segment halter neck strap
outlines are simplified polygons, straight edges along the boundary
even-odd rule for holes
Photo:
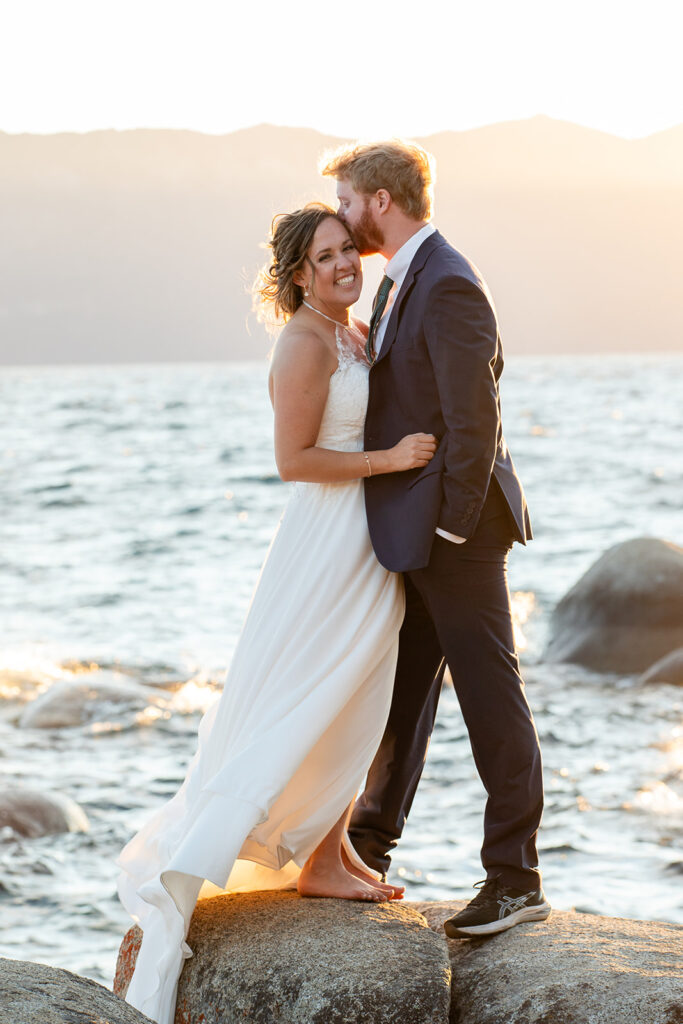
[[[315,312],[330,322],[342,328],[347,329],[351,326],[349,323],[343,323],[336,320],[328,316],[321,311],[304,300],[302,300],[302,304],[311,310]]]

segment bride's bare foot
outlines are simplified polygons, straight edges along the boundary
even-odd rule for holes
[[[340,862],[330,862],[325,860],[317,862],[307,862],[301,872],[297,885],[298,894],[307,897],[328,897],[375,902],[385,902],[389,897],[376,887],[349,873]]]
[[[381,882],[369,872],[357,867],[349,858],[342,846],[342,859],[345,869],[357,878],[370,884],[380,892],[385,894],[388,900],[402,900],[406,888],[402,886],[394,886],[390,884]]]

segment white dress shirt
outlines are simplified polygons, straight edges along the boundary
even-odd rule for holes
[[[375,336],[375,352],[379,355],[394,301],[402,286],[410,266],[420,246],[436,229],[432,224],[428,223],[408,239],[387,263],[384,272],[394,283],[389,293],[386,305]]]
[[[437,229],[429,222],[411,236],[386,264],[384,274],[394,282],[388,296],[386,306],[376,332],[375,339],[375,352],[379,355],[394,301],[402,286],[410,266],[421,244]],[[441,536],[455,543],[463,543],[467,540],[437,527],[436,533]]]

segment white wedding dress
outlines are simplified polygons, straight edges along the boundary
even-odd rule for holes
[[[197,898],[220,890],[235,891],[292,887],[305,861],[342,814],[361,785],[381,739],[390,707],[404,597],[401,577],[382,568],[373,552],[367,528],[362,480],[331,484],[296,483],[263,567],[220,699],[206,712],[199,726],[199,745],[180,790],[128,843],[120,855],[119,895],[124,906],[143,929],[143,939],[126,1000],[159,1024],[173,1024],[178,979],[185,959],[192,955],[185,940]],[[327,449],[362,451],[369,367],[343,346],[338,333],[339,366],[332,376],[317,444]],[[358,861],[346,835],[346,852]]]

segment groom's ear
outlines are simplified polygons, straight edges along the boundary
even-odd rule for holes
[[[392,203],[392,198],[390,193],[385,189],[380,189],[375,193],[375,197],[377,204],[377,209],[378,213],[385,213],[390,207]]]

